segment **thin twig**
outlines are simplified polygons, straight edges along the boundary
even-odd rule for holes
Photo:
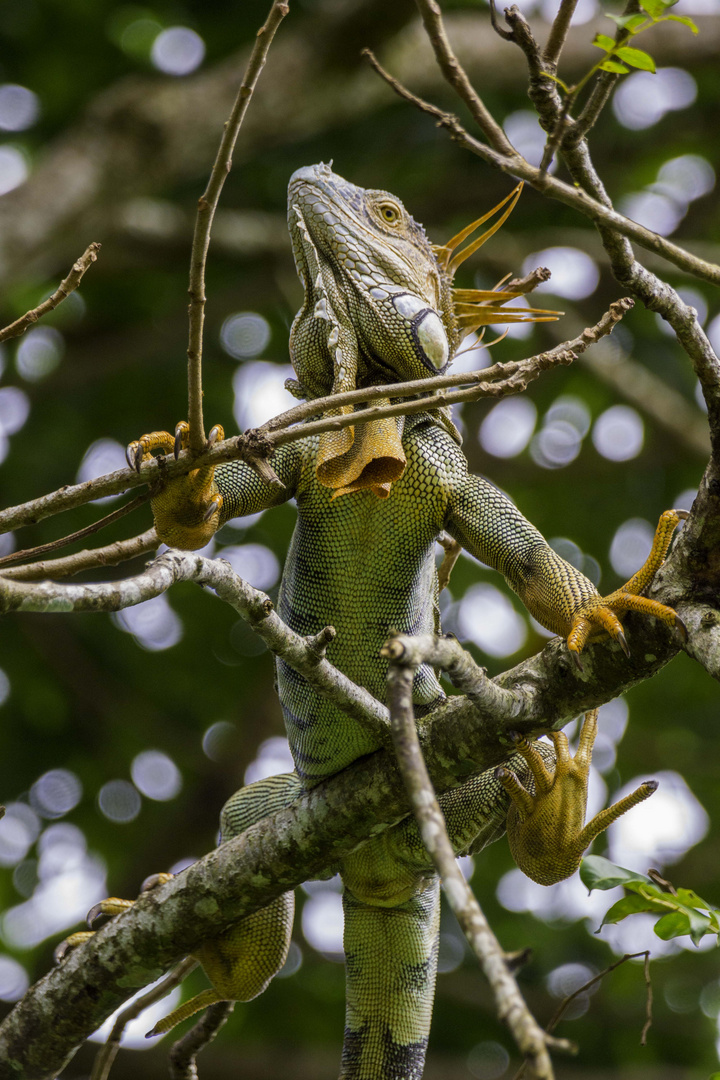
[[[190,451],[182,451],[177,460],[161,458],[144,462],[139,471],[123,469],[84,483],[65,487],[54,492],[0,512],[0,532],[5,532],[79,506],[96,499],[147,483],[154,484],[186,473],[196,467],[241,459],[251,463],[260,457],[267,458],[273,448],[318,434],[368,422],[387,416],[409,415],[485,397],[498,398],[521,391],[543,371],[556,366],[569,364],[590,346],[609,333],[633,304],[626,298],[614,302],[594,327],[588,328],[575,338],[548,351],[526,359],[463,375],[438,377],[405,384],[401,383],[317,399],[295,408],[257,429],[216,444],[198,457]],[[350,401],[401,398],[415,392],[420,385],[428,389],[471,382],[469,389],[444,391],[407,402],[397,401],[391,404],[275,430],[273,424],[310,415]],[[493,381],[499,373],[507,376]]]
[[[547,67],[553,74],[556,70],[558,62],[570,28],[570,24],[576,8],[578,0],[562,0],[554,20],[543,53],[543,59]]]
[[[505,156],[517,153],[502,128],[495,120],[475,90],[453,51],[446,33],[438,4],[433,0],[415,0],[438,64],[446,79],[466,104],[476,122],[494,149]]]
[[[444,549],[445,554],[438,570],[438,589],[440,592],[449,585],[451,574],[457,560],[462,551],[462,547],[460,543],[445,533],[441,533],[437,541],[440,546]]]
[[[646,1035],[652,1023],[652,989],[649,972],[650,953],[648,949],[631,954],[625,954],[589,980],[564,999],[545,1028],[548,1034],[555,1030],[573,1001],[579,996],[585,993],[608,974],[631,959],[644,956],[644,971],[647,990],[646,999],[646,1021],[641,1034],[641,1045],[646,1045]],[[512,1080],[522,1080],[526,1070],[526,1064],[524,1061]]]
[[[189,956],[174,968],[170,973],[149,991],[135,1000],[118,1015],[108,1039],[95,1057],[90,1080],[107,1080],[113,1063],[120,1048],[122,1036],[127,1025],[153,1004],[166,996],[175,986],[179,985],[188,974],[198,966],[198,962]]]
[[[507,174],[526,181],[540,192],[567,205],[593,220],[598,225],[612,229],[659,255],[690,274],[714,284],[720,284],[720,266],[702,259],[619,213],[584,190],[542,173],[538,167],[533,166],[517,153],[512,156],[502,155],[489,146],[472,137],[454,114],[446,112],[409,91],[405,86],[383,69],[373,54],[366,50],[368,60],[376,71],[398,95],[435,119],[438,125],[446,129],[454,141]]]
[[[553,1080],[554,1074],[548,1051],[549,1042],[559,1049],[568,1049],[567,1043],[549,1038],[529,1011],[506,961],[506,957],[469,886],[460,871],[422,754],[416,728],[412,702],[413,682],[416,666],[408,665],[394,654],[392,638],[382,652],[390,661],[388,673],[388,699],[394,744],[400,770],[424,844],[441,878],[448,901],[491,986],[496,1002],[499,1017],[506,1022],[521,1052],[531,1062],[536,1080]]]
[[[117,611],[158,596],[180,581],[193,581],[211,588],[247,621],[273,653],[281,652],[285,661],[303,674],[307,682],[322,694],[330,690],[337,702],[380,745],[389,745],[390,738],[386,708],[369,693],[333,667],[323,655],[325,646],[335,635],[333,628],[326,628],[319,637],[306,638],[293,631],[281,620],[268,597],[239,578],[226,561],[208,559],[195,553],[171,550],[158,557],[140,574],[119,581],[87,584],[58,584],[48,581],[32,584],[0,577],[0,611],[71,612],[100,612]]]
[[[161,543],[154,527],[132,538],[94,549],[87,549],[61,558],[7,568],[0,574],[0,578],[28,582],[69,577],[85,571],[115,565],[130,560],[157,549]]]
[[[647,1045],[647,1035],[652,1023],[653,992],[650,977],[650,954],[648,950],[646,954],[644,964],[644,974],[646,986],[646,1019],[641,1033],[640,1044],[643,1046]]]
[[[88,247],[81,257],[74,263],[71,270],[52,295],[35,308],[25,313],[22,317],[0,330],[0,342],[20,336],[32,325],[50,311],[54,309],[72,293],[79,285],[83,276],[92,263],[97,260],[97,255],[101,247],[101,243],[93,242]]]
[[[116,510],[88,526],[71,534],[53,541],[27,549],[19,550],[0,558],[0,569],[13,563],[25,561],[61,548],[89,536],[114,523],[148,501],[151,493],[147,492],[137,496]]]
[[[232,165],[232,156],[238,134],[275,33],[289,9],[287,2],[275,0],[265,23],[259,31],[230,116],[224,127],[223,134],[207,187],[199,201],[193,238],[189,282],[190,303],[189,309],[188,374],[188,414],[190,447],[196,451],[202,450],[205,442],[202,402],[202,346],[205,303],[205,268],[213,219],[223,185]]]
[[[196,1063],[196,1057],[204,1048],[212,1042],[231,1014],[235,1005],[235,1001],[219,1001],[207,1008],[201,1017],[185,1035],[174,1043],[169,1054],[170,1075],[173,1080],[197,1080],[198,1074]]]

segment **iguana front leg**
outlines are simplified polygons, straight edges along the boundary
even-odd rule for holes
[[[157,531],[161,540],[169,545],[186,550],[197,550],[208,543],[219,526],[223,500],[214,476],[215,466],[203,466],[175,479],[159,488],[152,497],[151,504]],[[151,458],[172,454],[177,458],[181,449],[188,446],[189,424],[182,420],[176,427],[174,436],[164,431],[152,432],[129,444],[125,452],[130,467],[139,470],[141,464]],[[210,432],[206,444],[208,448],[224,438],[224,431],[221,425],[215,425]]]
[[[458,471],[449,477],[450,493],[446,529],[467,550],[477,558],[500,571],[534,617],[544,626],[565,638],[574,661],[581,667],[579,656],[588,640],[604,633],[610,634],[629,656],[629,650],[619,616],[628,610],[636,610],[659,619],[684,634],[686,629],[673,609],[638,594],[648,586],[664,559],[676,527],[689,514],[683,510],[667,510],[660,517],[651,553],[643,566],[624,586],[603,598],[589,579],[559,556],[505,495],[482,478],[468,473],[465,459],[457,451],[452,466]]]
[[[648,586],[664,561],[675,529],[681,520],[687,519],[689,515],[686,510],[667,510],[661,515],[656,531],[651,551],[646,561],[633,577],[619,589],[602,599],[592,600],[574,613],[570,632],[567,637],[568,648],[576,659],[589,638],[605,629],[618,640],[626,655],[630,657],[630,651],[618,616],[629,610],[639,611],[656,618],[668,625],[679,629],[686,641],[687,631],[682,621],[674,610],[658,602],[640,595]]]
[[[551,732],[550,737],[555,745],[556,763],[553,773],[549,770],[538,749],[521,736],[515,738],[516,748],[531,770],[535,785],[535,795],[531,794],[508,767],[497,768],[495,775],[512,799],[507,818],[508,841],[515,862],[528,877],[543,885],[553,884],[570,876],[578,869],[584,852],[597,835],[628,810],[654,793],[658,785],[656,781],[647,781],[630,794],[599,813],[585,826],[584,821],[587,802],[587,789],[592,752],[597,730],[597,709],[585,715],[575,758],[570,757],[567,736],[562,732]]]

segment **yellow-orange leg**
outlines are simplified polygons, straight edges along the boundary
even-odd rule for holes
[[[638,594],[646,588],[664,561],[675,529],[681,520],[690,516],[686,510],[668,510],[661,515],[654,538],[650,554],[643,565],[630,580],[613,593],[603,598],[597,597],[582,606],[575,614],[567,641],[568,647],[577,665],[582,669],[579,655],[590,637],[603,629],[620,644],[626,656],[631,655],[618,615],[630,610],[638,611],[656,618],[668,625],[677,628],[686,640],[688,635],[685,626],[672,608]]]
[[[169,481],[153,493],[151,505],[159,538],[169,545],[195,551],[209,542],[218,527],[223,499],[214,481],[214,465],[206,465],[192,470],[187,474]],[[174,436],[164,431],[152,432],[129,444],[126,454],[129,465],[137,471],[148,458],[172,454],[177,458],[181,450],[187,448],[189,437],[189,425],[182,420],[176,427]],[[224,439],[224,431],[222,425],[214,425],[205,444],[207,448]]]
[[[526,759],[535,780],[536,792],[534,796],[526,790],[510,770],[501,766],[495,773],[512,799],[508,815],[508,838],[514,859],[526,875],[542,884],[552,884],[569,876],[578,868],[584,852],[593,839],[629,809],[652,794],[658,785],[655,781],[645,782],[634,792],[598,814],[584,826],[588,779],[593,747],[597,730],[597,709],[585,715],[575,758],[571,757],[567,738],[563,732],[550,733],[556,752],[555,774],[550,774],[537,750],[522,737],[514,737],[516,749]]]

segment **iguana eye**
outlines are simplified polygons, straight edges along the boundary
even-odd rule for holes
[[[392,224],[396,223],[400,217],[399,211],[395,205],[390,203],[383,203],[379,208],[380,213],[385,222]]]

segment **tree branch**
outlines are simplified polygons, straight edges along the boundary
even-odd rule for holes
[[[78,573],[104,566],[112,566],[157,549],[161,543],[154,527],[139,535],[125,541],[118,541],[103,547],[82,551],[62,558],[37,562],[32,564],[3,568],[0,578],[21,581],[39,581],[48,578],[60,578],[72,576]]]
[[[328,431],[332,431],[387,416],[408,415],[485,397],[498,398],[521,391],[544,370],[571,362],[588,348],[610,332],[632,305],[626,298],[613,303],[594,327],[587,328],[575,338],[525,360],[496,365],[473,373],[432,377],[425,380],[371,387],[313,400],[289,410],[256,429],[214,445],[199,456],[188,450],[181,452],[177,460],[163,458],[144,461],[139,470],[123,469],[81,484],[65,486],[57,491],[0,512],[0,532],[6,532],[97,499],[148,483],[153,485],[183,474],[199,466],[241,459],[256,466],[267,459],[275,447]],[[343,416],[336,416],[311,422],[300,422],[337,406],[381,399],[414,397],[419,389],[431,394],[408,402],[400,400],[389,405],[365,409]],[[469,383],[470,389],[445,392],[445,388]],[[272,483],[273,473],[263,479]]]
[[[421,663],[437,660],[437,649],[431,646],[426,655],[416,648],[409,660],[405,649],[393,649],[394,641],[391,637],[381,652],[390,659],[388,674],[388,698],[395,751],[409,801],[418,824],[423,842],[442,881],[447,899],[492,988],[499,1018],[506,1022],[521,1052],[530,1062],[537,1080],[553,1080],[554,1075],[548,1052],[546,1036],[527,1007],[507,962],[507,957],[459,868],[454,850],[447,834],[444,818],[424,762],[416,728],[412,699],[414,677]]]
[[[713,284],[720,284],[720,266],[701,259],[656,233],[635,222],[594,198],[584,190],[565,183],[533,166],[518,154],[511,156],[501,154],[471,136],[455,115],[442,110],[414,94],[384,70],[372,53],[366,49],[365,54],[376,71],[399,96],[435,118],[439,127],[445,128],[455,142],[507,174],[530,183],[538,191],[567,205],[593,220],[598,226],[603,225],[635,241],[689,273]]]
[[[204,448],[205,439],[202,404],[202,348],[205,302],[205,268],[213,219],[223,186],[231,167],[234,147],[253,92],[265,63],[270,46],[279,26],[289,9],[288,3],[283,0],[274,0],[266,21],[259,31],[230,116],[224,127],[223,134],[207,187],[199,200],[192,245],[189,286],[190,301],[189,310],[188,374],[188,414],[190,447],[197,452]]]
[[[86,271],[97,258],[98,253],[101,247],[101,243],[93,242],[73,265],[70,272],[60,284],[53,294],[35,308],[25,313],[22,317],[0,330],[0,342],[20,336],[25,333],[28,328],[50,311],[54,309],[68,297],[71,293],[77,289]]]

